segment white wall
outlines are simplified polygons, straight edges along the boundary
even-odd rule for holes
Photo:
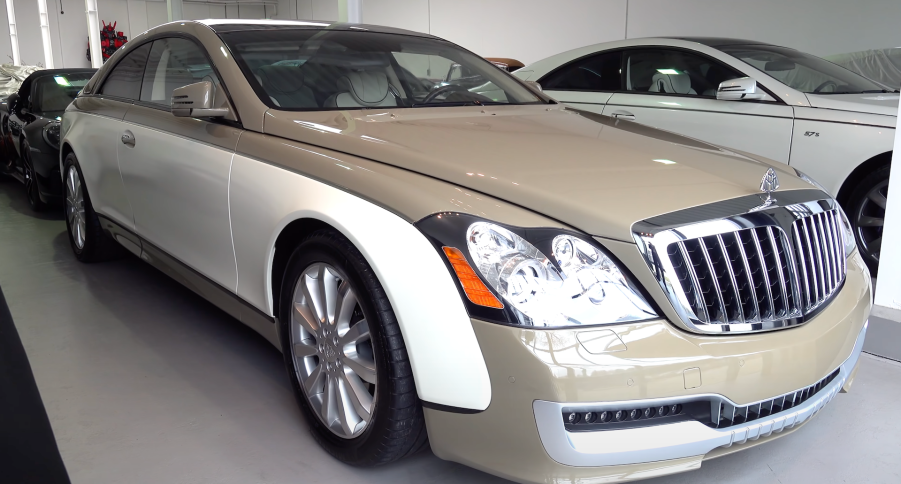
[[[590,44],[626,38],[672,35],[723,36],[765,41],[799,49],[819,56],[869,49],[901,46],[901,37],[895,24],[901,16],[901,0],[861,0],[854,2],[831,0],[759,0],[752,2],[733,0],[396,0],[363,0],[363,23],[380,24],[430,33],[459,44],[483,56],[510,57],[529,63],[559,52]]]
[[[756,0],[752,2],[742,2],[734,0],[630,0],[628,16],[628,38],[668,35],[721,36],[762,41],[790,47],[821,56],[871,49],[901,46],[901,33],[898,29],[898,22],[901,17],[901,0],[860,0],[851,2],[844,0]]]

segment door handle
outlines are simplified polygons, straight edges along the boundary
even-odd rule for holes
[[[610,115],[616,119],[620,119],[634,121],[636,116],[630,112],[622,110],[616,110]]]
[[[128,131],[125,131],[121,136],[121,140],[123,144],[133,147],[135,146],[135,138],[132,132]]]

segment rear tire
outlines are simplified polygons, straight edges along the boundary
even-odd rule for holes
[[[858,249],[869,268],[872,275],[877,276],[881,248],[890,170],[890,165],[883,165],[872,172],[859,182],[848,198],[847,213],[854,232]]]
[[[390,463],[425,448],[428,442],[422,408],[417,394],[410,364],[398,323],[385,292],[372,269],[357,249],[337,231],[327,229],[317,231],[305,238],[290,256],[280,292],[279,323],[285,363],[294,392],[314,437],[322,447],[339,460],[354,466],[374,466]]]
[[[36,212],[42,212],[48,209],[48,204],[41,199],[38,179],[32,163],[29,147],[27,143],[23,143],[22,148],[22,156],[24,183],[27,197],[32,210]]]
[[[67,232],[71,247],[76,257],[79,261],[88,263],[106,260],[121,253],[117,243],[110,238],[102,229],[98,216],[94,210],[86,187],[83,182],[83,175],[75,153],[71,153],[66,156],[63,169],[64,177],[65,207]]]

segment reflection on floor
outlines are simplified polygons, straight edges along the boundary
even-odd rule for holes
[[[278,352],[261,337],[134,257],[90,266],[78,263],[71,255],[61,214],[35,215],[29,210],[22,185],[0,180],[0,281],[25,347],[72,482],[79,483],[330,483],[502,483],[501,479],[423,453],[394,465],[375,469],[355,469],[337,463],[315,444],[291,395]],[[792,435],[763,446],[704,463],[700,471],[648,481],[653,484],[695,483],[901,483],[901,420],[892,417],[901,396],[901,364],[865,355],[852,393],[839,395],[813,422]]]

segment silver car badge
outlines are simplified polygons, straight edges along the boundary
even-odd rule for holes
[[[763,204],[753,208],[749,211],[753,212],[765,209],[775,204],[776,199],[772,197],[772,193],[780,187],[778,177],[776,171],[770,166],[763,177],[760,186],[760,190],[766,194],[766,198],[761,197]]]
[[[760,186],[760,190],[767,194],[767,199],[771,198],[771,193],[776,190],[780,187],[778,177],[774,169],[771,166],[764,175],[761,182]]]

